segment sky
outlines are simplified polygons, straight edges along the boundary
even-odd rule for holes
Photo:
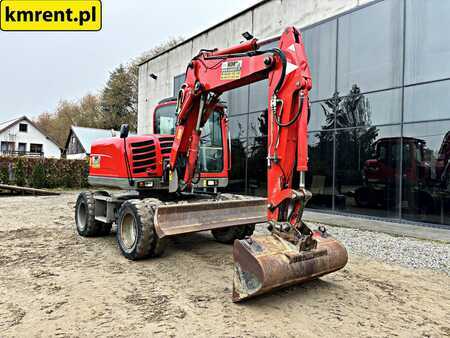
[[[98,32],[8,32],[0,31],[0,122],[22,115],[34,117],[43,112],[53,112],[60,100],[75,100],[88,93],[98,93],[105,83],[111,71],[120,64],[126,62],[170,38],[179,36],[187,38],[209,27],[258,2],[258,0],[228,0],[224,1],[202,0],[168,0],[164,1],[146,0],[103,0],[103,29]]]

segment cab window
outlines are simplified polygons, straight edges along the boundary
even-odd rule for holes
[[[200,171],[205,173],[220,172],[223,170],[223,146],[222,133],[220,121],[220,112],[214,112],[203,128],[201,138],[199,159]],[[176,114],[176,104],[169,104],[171,105],[162,106],[156,109],[155,114],[155,123],[154,128],[155,134],[166,134],[175,135]]]
[[[176,109],[176,104],[162,106],[156,109],[155,114],[155,124],[154,128],[155,134],[166,134],[175,135]]]
[[[221,172],[223,169],[223,144],[221,128],[220,121],[220,113],[215,111],[203,128],[201,136],[200,157],[199,155],[200,172]]]

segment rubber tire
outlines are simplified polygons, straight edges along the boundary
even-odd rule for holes
[[[95,201],[93,192],[86,191],[79,194],[76,204],[75,211],[75,219],[77,231],[80,236],[87,237],[91,237],[108,235],[111,230],[111,224],[107,224],[95,220]],[[84,228],[80,227],[79,213],[79,209],[84,206],[86,214],[86,223]]]
[[[165,248],[165,240],[159,239],[155,231],[153,218],[154,218],[153,208],[149,206],[142,200],[132,199],[124,202],[119,209],[117,221],[117,230],[116,237],[118,245],[123,255],[130,260],[138,260],[150,257],[156,257],[162,255]],[[121,228],[124,216],[130,213],[134,218],[135,230],[137,234],[136,239],[132,247],[128,250],[124,245],[121,236]]]
[[[249,225],[245,225],[211,230],[211,232],[216,241],[226,244],[232,244],[236,239],[240,240],[252,235],[255,229],[254,223]]]

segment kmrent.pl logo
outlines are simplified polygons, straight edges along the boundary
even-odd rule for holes
[[[0,29],[6,31],[97,31],[101,29],[102,25],[102,8],[100,0],[74,0],[70,1],[48,0],[2,0],[0,3]]]

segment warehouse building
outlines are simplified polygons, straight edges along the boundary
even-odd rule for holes
[[[185,68],[188,62],[201,48],[226,47],[240,42],[242,33],[249,32],[260,39],[279,34],[284,27],[293,25],[301,29],[313,75],[312,108],[309,137],[310,170],[307,177],[307,183],[314,196],[308,207],[328,212],[354,214],[387,219],[433,224],[450,227],[450,37],[447,30],[450,19],[450,1],[432,0],[392,0],[370,1],[346,0],[271,0],[262,2],[188,39],[171,49],[146,61],[140,66],[138,128],[140,133],[153,132],[152,111],[160,99],[174,95],[183,81]],[[267,86],[262,82],[232,91],[222,98],[227,102],[232,143],[233,170],[230,176],[230,189],[238,192],[259,195],[265,195],[265,174]]]

